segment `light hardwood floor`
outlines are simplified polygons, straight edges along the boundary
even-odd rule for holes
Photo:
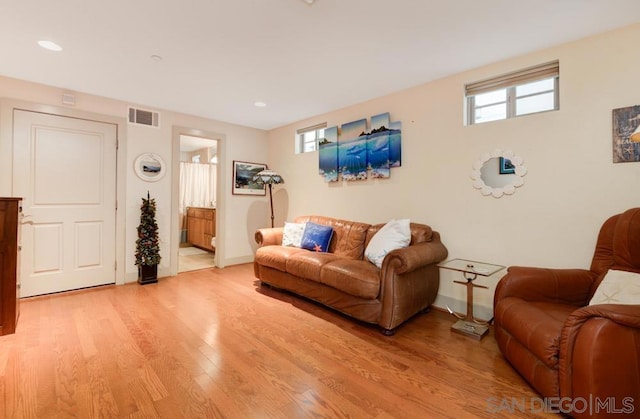
[[[159,284],[113,286],[22,300],[17,334],[0,337],[0,418],[197,418],[201,417],[262,418],[352,417],[369,418],[559,417],[551,414],[506,409],[503,399],[525,402],[538,397],[503,359],[491,334],[479,342],[450,332],[452,318],[438,310],[417,316],[391,337],[383,336],[376,328],[358,323],[313,303],[259,285],[253,275],[252,264],[219,269],[197,271],[159,280]]]
[[[206,251],[192,246],[186,246],[179,249],[179,267],[178,271],[179,273],[215,267],[215,252]]]

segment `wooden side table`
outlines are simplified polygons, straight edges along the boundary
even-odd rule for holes
[[[475,319],[473,313],[473,288],[483,288],[488,289],[487,286],[480,285],[473,283],[478,275],[486,277],[490,276],[505,268],[504,266],[484,263],[480,262],[463,259],[453,259],[437,264],[441,268],[462,272],[465,281],[454,280],[455,283],[466,285],[467,289],[467,309],[465,315],[453,311],[447,306],[448,311],[459,320],[451,327],[454,332],[469,336],[479,340],[488,333],[488,322]]]

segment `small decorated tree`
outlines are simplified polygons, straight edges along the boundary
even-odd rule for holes
[[[161,260],[158,233],[158,226],[156,220],[156,204],[155,199],[151,199],[148,192],[147,199],[142,198],[140,223],[137,229],[138,237],[136,244],[135,263],[138,267],[138,282],[143,285],[157,282],[157,266]]]

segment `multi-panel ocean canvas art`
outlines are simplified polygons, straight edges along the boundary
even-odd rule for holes
[[[371,117],[371,131],[367,136],[367,154],[368,166],[370,169],[370,176],[373,178],[390,178],[389,141],[389,112],[384,114],[376,115]]]
[[[325,182],[337,182],[340,176],[343,181],[365,180],[369,178],[389,178],[391,167],[401,167],[401,141],[402,133],[400,121],[391,122],[389,112],[371,116],[370,132],[367,128],[367,119],[362,119],[344,124],[340,127],[325,128],[324,137],[319,144],[319,174],[323,176]]]
[[[401,130],[402,123],[399,121],[395,122],[391,122],[389,127],[390,129],[389,137],[390,149],[389,155],[390,163],[390,167],[401,167],[401,150],[402,128]]]
[[[341,134],[338,144],[338,158],[342,179],[347,181],[358,180],[363,180],[367,178],[367,137],[366,133],[367,127],[367,123],[366,118],[356,121],[341,125]]]
[[[319,174],[324,177],[325,182],[334,182],[338,181],[338,126],[333,126],[335,127],[326,128],[324,132],[324,138],[319,143]]]

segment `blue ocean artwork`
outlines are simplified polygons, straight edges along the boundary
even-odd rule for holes
[[[367,137],[367,156],[368,166],[371,170],[370,177],[375,178],[386,178],[390,177],[389,140],[389,131],[385,129],[385,131],[381,131],[370,134]]]
[[[387,111],[387,113],[378,114],[371,117],[371,130],[372,132],[380,130],[381,128],[385,128],[389,129],[390,127],[390,115]]]
[[[402,125],[400,121],[391,122],[390,113],[387,112],[371,116],[369,131],[367,119],[362,119],[325,129],[324,136],[319,143],[319,174],[323,176],[324,182],[336,182],[340,177],[346,181],[365,180],[369,178],[389,178],[393,167],[400,167],[402,163]]]
[[[367,170],[368,166],[367,157],[367,123],[366,119],[360,120],[341,125],[341,138],[339,139],[338,158],[339,165],[343,180],[350,181],[367,179]]]
[[[367,178],[367,135],[346,141],[339,141],[339,147],[338,158],[342,175],[342,179],[348,181],[359,180],[363,180]]]
[[[341,125],[341,133],[339,141],[348,141],[356,138],[366,133],[367,129],[367,120],[365,119],[355,121],[351,122]]]
[[[389,136],[390,114],[386,113],[379,114],[371,117],[371,130],[368,136],[367,145],[367,152],[368,166],[371,171],[369,177],[376,178],[386,178],[390,177],[389,148]]]
[[[398,121],[389,123],[389,167],[400,167],[402,162],[401,156],[401,152],[402,126],[401,121]]]
[[[336,182],[338,179],[338,127],[335,126],[330,128],[326,128],[324,132],[325,136],[319,143],[319,174],[323,176],[325,182]]]

